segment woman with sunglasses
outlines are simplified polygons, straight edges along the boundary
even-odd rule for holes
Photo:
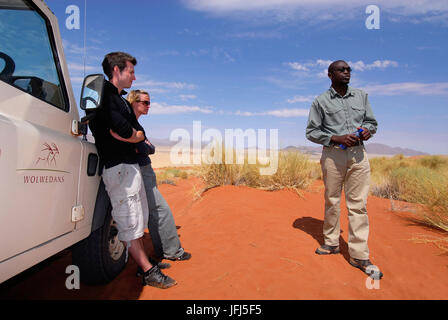
[[[155,147],[150,143],[148,139],[136,144],[136,151],[138,154],[138,160],[143,178],[149,207],[149,218],[148,227],[151,237],[155,253],[155,258],[159,264],[159,268],[168,268],[169,264],[159,262],[164,258],[174,261],[181,261],[190,259],[191,255],[182,248],[178,235],[173,215],[170,208],[157,187],[156,176],[151,164],[149,155],[155,153]],[[150,96],[148,92],[141,90],[133,90],[128,94],[127,99],[131,105],[137,120],[134,125],[136,130],[144,131],[143,127],[137,122],[141,115],[147,115],[150,108]],[[114,137],[119,140],[126,141],[127,140],[111,132]]]

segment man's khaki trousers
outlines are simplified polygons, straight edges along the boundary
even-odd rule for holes
[[[340,201],[342,189],[344,186],[349,224],[348,245],[350,257],[363,260],[369,259],[368,237],[369,233],[369,224],[366,206],[369,188],[370,178],[370,165],[363,145],[346,148],[345,150],[337,146],[323,147],[321,163],[325,188],[325,213],[323,231],[325,244],[332,246],[339,246],[340,228]]]

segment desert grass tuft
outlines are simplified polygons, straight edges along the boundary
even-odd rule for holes
[[[309,160],[309,157],[299,152],[281,152],[279,155],[279,162],[277,171],[272,175],[260,177],[259,187],[269,190],[277,190],[287,188],[298,191],[307,189],[315,180],[321,177],[321,170],[318,164]]]
[[[438,248],[444,253],[442,254],[448,254],[448,237],[430,237],[426,235],[419,235],[421,236],[414,237],[412,240],[417,243],[423,243],[427,244],[429,243],[434,245]]]
[[[401,155],[390,158],[376,158],[370,160],[372,171],[372,180],[371,193],[377,196],[419,204],[415,213],[422,223],[429,226],[448,232],[448,158],[441,156],[426,156],[415,158],[407,158]]]
[[[169,167],[157,170],[156,174],[157,182],[158,185],[163,184],[167,184],[176,185],[176,180],[180,178],[181,179],[187,179],[192,173],[189,172],[193,170],[186,170],[178,168],[170,167]]]
[[[230,185],[243,185],[260,189],[273,191],[287,188],[292,189],[300,194],[300,190],[306,189],[312,182],[321,176],[320,167],[315,163],[311,162],[307,156],[298,152],[279,152],[278,157],[278,164],[276,172],[270,175],[260,175],[260,168],[266,168],[267,166],[257,162],[253,164],[249,164],[247,153],[245,154],[244,163],[238,164],[229,164],[225,163],[225,155],[224,151],[222,155],[221,163],[203,164],[200,167],[200,175],[204,181],[206,186],[204,191],[217,186]],[[235,159],[236,151],[232,150],[234,155],[233,159]]]

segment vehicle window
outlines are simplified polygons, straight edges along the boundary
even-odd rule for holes
[[[67,112],[68,108],[63,90],[60,72],[56,63],[51,41],[48,35],[49,31],[46,21],[37,11],[22,0],[0,0],[0,80],[8,83]]]

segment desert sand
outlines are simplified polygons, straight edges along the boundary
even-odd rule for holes
[[[186,166],[184,165],[177,165],[172,163],[170,157],[170,155],[171,147],[167,146],[157,146],[156,149],[156,153],[150,156],[153,168],[160,168],[178,166]],[[192,152],[191,155],[192,157]]]
[[[317,181],[310,190],[299,196],[293,191],[287,190],[269,192],[241,186],[224,186],[211,189],[196,198],[203,184],[198,178],[178,179],[176,185],[161,185],[160,189],[173,211],[182,244],[193,255],[190,261],[172,262],[166,273],[178,281],[178,286],[165,290],[141,286],[141,280],[135,276],[136,264],[131,258],[124,271],[108,285],[90,286],[82,284],[80,290],[66,290],[65,285],[65,268],[71,264],[70,250],[65,251],[0,286],[0,299],[162,299],[211,300],[244,299],[275,300],[312,299],[448,299],[448,256],[431,243],[419,243],[414,239],[442,237],[443,233],[419,225],[411,221],[412,213],[404,211],[391,211],[391,201],[371,196],[368,200],[368,209],[370,221],[370,234],[369,243],[372,262],[382,269],[384,278],[375,285],[365,274],[348,263],[347,237],[348,233],[346,209],[342,205],[341,226],[342,232],[340,240],[341,254],[322,256],[313,253],[322,242],[323,206],[323,187],[321,181]],[[148,252],[152,250],[150,235],[146,233],[145,242]]]

